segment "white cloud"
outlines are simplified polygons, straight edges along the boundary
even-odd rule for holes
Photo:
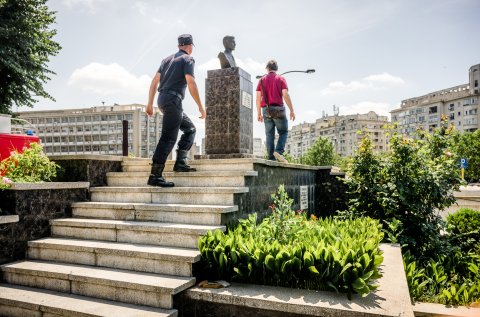
[[[123,96],[127,95],[147,98],[148,90],[151,79],[148,75],[137,76],[131,73],[122,66],[116,63],[109,64],[107,65],[99,63],[91,63],[83,67],[75,70],[70,77],[68,81],[68,85],[78,88],[84,91],[105,96],[109,96],[118,94]]]
[[[368,113],[369,111],[373,111],[380,115],[386,116],[390,117],[390,111],[398,107],[389,103],[377,102],[367,101],[363,101],[358,103],[345,106],[340,106],[339,113],[340,111],[340,115],[361,114]]]
[[[371,75],[364,78],[365,81],[370,82],[376,82],[390,84],[404,84],[405,82],[402,78],[398,77],[396,77],[385,72],[384,73],[375,75]]]
[[[352,81],[348,83],[345,83],[341,81],[337,81],[329,83],[327,88],[322,89],[320,92],[323,95],[338,94],[351,92],[361,90],[371,89],[372,90],[379,90],[384,89],[388,86],[397,85],[401,85],[405,83],[405,82],[402,78],[394,76],[384,72],[385,73],[370,75],[365,77],[359,81]]]
[[[147,4],[145,2],[141,1],[137,1],[133,4],[132,8],[138,11],[142,16],[146,16],[148,12]]]

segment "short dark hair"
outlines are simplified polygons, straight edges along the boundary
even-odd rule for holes
[[[278,69],[278,65],[276,61],[274,60],[270,60],[267,62],[266,69],[268,69],[270,71],[277,71]]]

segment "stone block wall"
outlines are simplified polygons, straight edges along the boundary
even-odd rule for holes
[[[276,193],[280,184],[284,184],[289,197],[294,200],[292,207],[295,210],[300,210],[300,186],[308,186],[308,208],[304,211],[317,216],[324,216],[333,215],[338,210],[344,210],[346,203],[346,189],[341,179],[345,175],[342,173],[335,172],[336,168],[328,167],[314,167],[306,166],[281,164],[274,162],[259,160],[254,165],[254,170],[258,172],[258,176],[252,177],[246,177],[246,185],[249,189],[249,193],[239,194],[235,194],[235,204],[239,206],[239,211],[223,220],[225,224],[233,224],[240,218],[247,218],[249,213],[257,212],[259,220],[263,218],[271,212],[269,206],[273,204],[272,194]]]
[[[121,164],[123,159],[123,156],[99,155],[66,155],[64,156],[49,156],[50,159],[61,166],[62,170],[59,172],[55,181],[64,182],[75,182],[82,181],[89,182],[92,187],[103,186],[107,186],[107,180],[106,176],[107,172],[121,172],[122,168]]]
[[[19,215],[19,222],[12,223],[0,224],[0,263],[10,262],[24,258],[28,241],[50,236],[49,220],[71,216],[71,203],[78,201],[88,201],[88,183],[61,184],[55,183],[41,183],[39,184],[29,184],[27,188],[11,189],[0,191],[0,207],[3,215]],[[14,186],[21,185],[26,185],[28,184],[15,184]]]

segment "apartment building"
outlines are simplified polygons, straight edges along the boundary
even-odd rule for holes
[[[400,108],[391,111],[392,118],[392,122],[397,122],[400,131],[406,135],[411,135],[419,128],[430,131],[439,126],[442,115],[447,117],[449,121],[461,132],[472,132],[479,129],[480,119],[479,93],[480,71],[480,64],[470,66],[469,73],[469,83],[433,92],[422,96],[410,98],[402,101]]]
[[[18,117],[30,122],[35,134],[39,136],[44,147],[44,152],[48,155],[95,154],[122,155],[123,129],[123,120],[128,121],[128,154],[137,157],[151,157],[154,151],[161,132],[162,116],[158,108],[154,107],[154,116],[148,117],[145,112],[146,106],[141,104],[119,105],[109,106],[98,106],[89,108],[62,110],[54,110],[19,112]]]
[[[368,135],[372,141],[375,151],[380,152],[386,150],[388,142],[385,132],[384,127],[388,122],[387,116],[381,116],[372,111],[365,114],[345,115],[325,116],[319,119],[314,123],[302,123],[294,126],[290,129],[286,145],[286,152],[297,158],[302,157],[320,136],[329,139],[332,143],[337,154],[343,157],[353,155],[364,135]],[[358,131],[363,131],[363,135],[359,134]]]

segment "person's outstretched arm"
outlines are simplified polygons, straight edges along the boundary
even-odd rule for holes
[[[295,115],[292,104],[291,99],[290,97],[287,89],[283,89],[282,92],[282,96],[288,107],[290,111],[290,118],[293,122],[295,119]]]
[[[199,111],[201,115],[199,118],[201,119],[205,119],[206,115],[206,113],[202,104],[199,94],[197,85],[194,77],[190,75],[185,75],[189,92],[196,103],[198,107]]]
[[[152,116],[153,114],[153,101],[158,87],[160,82],[160,74],[161,73],[157,72],[152,79],[149,91],[149,95],[146,110],[146,112],[148,116]]]

